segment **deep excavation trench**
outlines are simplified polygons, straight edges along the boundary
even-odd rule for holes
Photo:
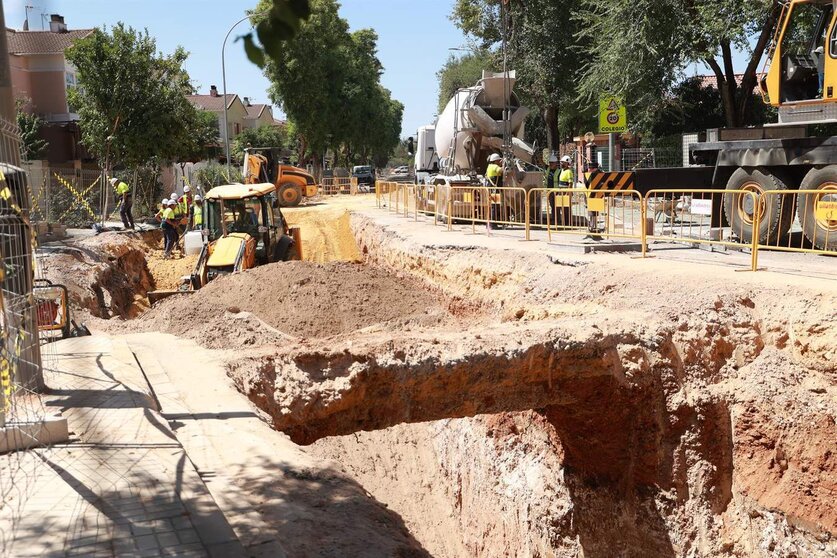
[[[110,331],[160,330],[195,339],[207,347],[236,349],[228,368],[231,379],[284,432],[313,456],[333,461],[403,521],[415,541],[432,556],[837,556],[837,447],[836,332],[837,302],[832,294],[763,283],[733,282],[708,270],[700,278],[650,265],[640,268],[572,258],[560,261],[538,254],[427,246],[383,227],[370,218],[326,207],[287,212],[307,229],[306,257],[314,261],[277,264],[217,281],[193,296],[167,300],[138,319],[107,325]],[[149,251],[114,248],[110,283],[104,271],[87,272],[109,296],[77,299],[95,316],[133,318],[143,309],[135,297],[152,286],[155,275],[140,262]],[[288,540],[290,555],[312,555],[307,551]]]

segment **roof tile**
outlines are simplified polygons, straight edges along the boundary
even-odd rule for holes
[[[14,55],[41,54],[55,54],[62,53],[77,40],[88,36],[93,33],[94,29],[86,29],[72,30],[65,32],[37,31],[18,31],[7,28],[7,34],[9,54]]]

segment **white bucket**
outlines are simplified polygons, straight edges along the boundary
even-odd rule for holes
[[[198,230],[194,230],[185,234],[184,241],[184,245],[185,255],[195,255],[199,254],[203,246],[203,240],[202,231]]]

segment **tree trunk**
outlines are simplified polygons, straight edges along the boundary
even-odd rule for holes
[[[560,147],[560,139],[558,133],[558,106],[549,106],[542,110],[542,115],[545,122],[547,138],[547,147],[549,150],[557,153]]]
[[[740,90],[740,95],[738,105],[738,112],[743,122],[746,118],[748,113],[751,96],[749,93],[755,89],[758,83],[758,66],[770,41],[779,18],[782,8],[779,2],[774,0],[772,7],[761,29],[758,40],[757,40],[747,67],[743,75]]]
[[[714,58],[707,58],[703,61],[714,71],[718,85],[718,89],[721,94],[725,117],[727,127],[735,127],[735,97],[730,95],[730,89],[727,85],[727,80],[723,70]]]

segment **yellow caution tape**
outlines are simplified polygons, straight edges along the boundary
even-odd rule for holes
[[[83,209],[85,209],[90,216],[95,219],[96,215],[86,198],[86,196],[90,191],[98,182],[98,177],[84,192],[80,192],[68,181],[56,173],[53,173],[55,177],[73,196],[75,200],[67,210],[59,217],[58,222],[62,221],[64,217],[79,206]]]

